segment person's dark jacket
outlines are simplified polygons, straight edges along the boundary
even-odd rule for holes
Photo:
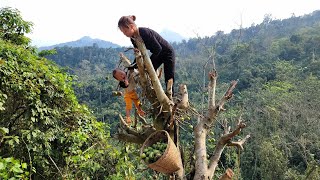
[[[158,59],[159,56],[166,56],[166,54],[172,54],[173,52],[173,47],[163,38],[155,31],[151,29],[143,27],[139,27],[139,33],[147,49],[152,53],[150,57],[151,60]],[[137,47],[133,39],[131,39],[131,41],[134,47]]]

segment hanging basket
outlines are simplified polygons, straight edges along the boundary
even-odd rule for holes
[[[180,153],[175,145],[168,132],[164,130],[160,130],[153,133],[146,139],[142,146],[140,150],[140,156],[144,151],[144,149],[158,142],[162,142],[167,144],[167,146],[163,153],[158,160],[152,163],[147,163],[149,162],[144,161],[148,166],[150,168],[159,172],[167,174],[171,174],[179,170],[181,165],[182,165]]]

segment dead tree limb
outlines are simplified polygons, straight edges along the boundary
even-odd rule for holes
[[[195,165],[195,172],[194,179],[212,179],[222,153],[226,145],[231,142],[232,138],[240,133],[241,129],[245,127],[245,123],[239,122],[237,127],[234,131],[230,133],[230,129],[225,124],[225,132],[223,136],[219,140],[217,144],[213,155],[209,160],[209,165],[207,158],[206,141],[206,137],[209,130],[213,125],[219,113],[220,112],[225,110],[223,107],[225,103],[233,97],[233,91],[238,81],[232,81],[229,87],[223,96],[217,104],[215,104],[217,72],[213,69],[209,74],[208,96],[209,100],[208,101],[209,105],[208,106],[208,112],[206,117],[202,118],[199,115],[197,124],[194,129],[195,139],[195,154],[196,158]]]
[[[233,91],[238,82],[237,80],[233,80],[233,82],[232,80],[228,89],[221,100],[220,99],[219,103],[217,104],[216,111],[226,110],[223,107],[225,103],[233,97]]]
[[[128,126],[122,116],[119,113],[120,125],[120,126],[118,130],[118,133],[114,135],[114,139],[115,138],[121,141],[134,143],[138,144],[142,144],[149,136],[151,134],[157,130],[151,125],[144,125],[143,127],[143,131],[139,132],[136,130]]]
[[[209,72],[209,82],[210,80],[208,88],[209,94],[209,104],[208,109],[211,110],[209,109],[214,109],[215,105],[215,96],[216,88],[217,74],[216,70],[211,71],[213,72]]]
[[[240,121],[239,122],[235,130],[231,132],[225,131],[225,135],[221,136],[217,144],[214,152],[212,157],[210,157],[209,164],[208,172],[209,174],[209,178],[212,179],[212,176],[213,178],[217,166],[222,153],[225,147],[229,144],[230,144],[232,138],[236,136],[240,133],[242,129],[246,127],[246,125],[244,122]],[[240,144],[242,148],[243,143],[251,136],[247,136]]]

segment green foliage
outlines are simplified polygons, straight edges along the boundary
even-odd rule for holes
[[[27,170],[27,163],[23,162],[20,162],[19,160],[12,157],[4,158],[0,156],[0,178],[3,179],[28,179],[29,172]],[[10,146],[10,147],[14,147],[14,144],[19,144],[19,140],[18,136],[13,136],[15,137],[10,136],[6,136],[6,134],[9,134],[9,130],[8,128],[0,127],[0,145],[4,142]]]
[[[118,165],[117,159],[119,158],[118,150],[112,147],[108,139],[110,135],[105,133],[108,129],[103,122],[83,122],[78,129],[69,133],[65,133],[65,137],[60,139],[61,144],[65,144],[63,150],[62,154],[66,161],[66,176],[68,179],[72,179],[76,177],[80,177],[84,179],[88,178],[103,179],[117,173],[113,166]]]
[[[134,177],[138,177],[140,173],[139,170],[140,169],[135,169],[135,168],[139,162],[137,162],[139,156],[138,153],[139,149],[138,145],[133,145],[130,144],[126,145],[121,145],[117,148],[118,150],[119,155],[118,158],[118,163],[115,167],[116,173],[111,176],[110,175],[110,179],[115,180],[126,179],[131,180],[137,179]]]
[[[283,179],[294,177],[298,179],[302,179],[306,177],[311,164],[315,161],[319,161],[319,153],[317,153],[319,148],[319,131],[316,129],[320,128],[318,122],[319,112],[318,97],[313,95],[319,93],[319,78],[312,76],[301,75],[302,71],[291,63],[285,62],[276,63],[276,74],[277,80],[268,83],[256,90],[241,93],[245,97],[244,93],[249,93],[253,100],[247,100],[243,101],[246,108],[246,116],[250,121],[251,126],[249,130],[255,138],[246,145],[246,150],[242,156],[243,161],[242,165],[255,167],[253,171],[243,171],[244,177],[250,177],[272,179],[277,176]],[[319,175],[315,170],[315,177]]]
[[[38,53],[39,57],[43,57],[55,54],[58,52],[54,49],[51,50],[43,50]]]
[[[21,162],[18,160],[12,157],[6,158],[4,158],[0,156],[0,178],[3,179],[8,179],[12,180],[25,179],[25,180],[29,179],[28,174],[29,176],[29,172],[27,170],[27,163],[23,162]]]
[[[96,47],[57,47],[56,50],[57,54],[45,55],[48,59],[51,59],[61,66],[68,67],[68,69],[75,77],[74,81],[77,82],[73,87],[80,103],[86,104],[92,111],[98,120],[109,123],[113,132],[116,127],[116,124],[109,120],[118,117],[118,112],[123,112],[124,103],[122,97],[113,97],[111,92],[117,88],[117,82],[112,77],[112,72],[113,68],[117,67],[119,59],[119,52],[123,52],[124,48],[110,48],[108,49],[102,48]],[[132,57],[132,54],[126,53],[127,57]],[[113,107],[115,108],[108,108]]]
[[[33,23],[25,21],[23,19],[20,14],[19,10],[10,8],[9,7],[5,7],[0,9],[0,39],[6,40],[18,45],[28,45],[30,41],[30,39],[23,35],[30,32],[31,32],[33,24]]]
[[[278,137],[272,137],[276,139],[275,142],[271,142],[267,139],[264,140],[261,144],[261,149],[259,152],[261,172],[261,176],[265,179],[284,179],[285,172],[286,172],[288,168],[287,167],[288,162],[287,158],[282,150],[277,148],[276,143],[277,145],[281,142],[277,142],[281,139]]]
[[[28,176],[33,179],[63,179],[90,178],[95,177],[99,179],[107,177],[115,173],[114,166],[119,164],[116,160],[118,155],[110,144],[109,128],[103,122],[97,122],[95,118],[86,106],[79,104],[72,87],[73,83],[72,77],[64,72],[56,65],[52,62],[44,58],[39,57],[31,50],[25,49],[23,45],[19,45],[0,39],[0,120],[1,134],[0,153],[2,165],[1,172],[4,171],[3,177],[13,177],[22,178]],[[26,162],[21,164],[19,159],[23,159]]]

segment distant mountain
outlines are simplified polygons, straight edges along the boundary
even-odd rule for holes
[[[159,33],[163,38],[170,42],[176,42],[178,43],[182,41],[183,40],[184,40],[188,39],[179,34],[173,31],[166,29],[164,30],[163,31]]]
[[[65,46],[76,47],[93,46],[95,43],[98,47],[105,48],[116,48],[121,47],[121,46],[108,41],[103,40],[99,39],[92,39],[92,38],[88,36],[85,36],[80,39],[75,41],[74,41],[62,43],[50,46],[48,46],[40,47],[39,50],[45,50],[52,49],[55,47],[61,47]]]
[[[42,50],[47,50],[52,49],[56,47],[64,47],[62,46],[76,47],[93,46],[95,43],[98,47],[105,48],[117,48],[121,47],[120,45],[112,43],[112,42],[99,39],[92,39],[92,38],[88,36],[85,36],[78,40],[62,43],[50,46],[44,46],[37,48],[41,51]],[[166,29],[159,34],[168,41],[171,42],[176,42],[178,43],[187,38],[186,38],[179,34],[170,30]]]

